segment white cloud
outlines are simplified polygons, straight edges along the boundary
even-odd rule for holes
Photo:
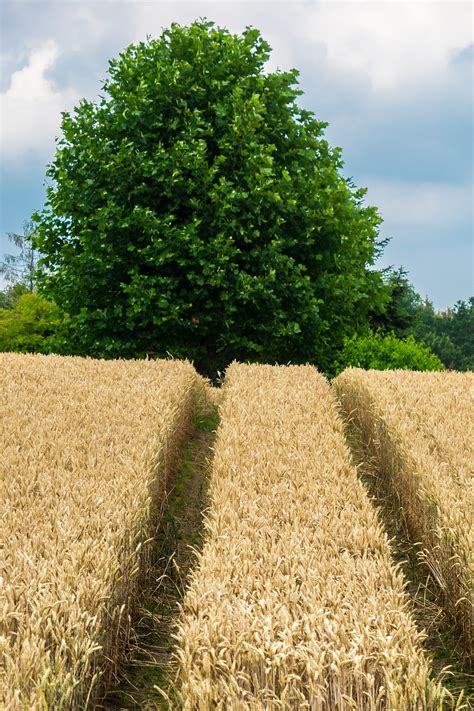
[[[457,185],[446,183],[425,182],[412,184],[394,180],[383,180],[373,177],[367,177],[361,182],[368,187],[366,202],[377,206],[388,228],[402,226],[445,229],[448,235],[450,230],[465,224],[472,212],[473,187],[469,185]],[[424,236],[430,235],[427,231],[423,231]]]
[[[300,31],[308,38],[322,42],[327,46],[329,64],[335,70],[369,78],[375,92],[410,91],[421,82],[439,81],[445,79],[451,52],[455,49],[467,45],[472,39],[472,6],[468,3],[435,2],[370,2],[323,2],[315,4]]]
[[[73,90],[58,91],[52,82],[46,76],[46,72],[52,68],[60,55],[59,49],[55,42],[49,41],[30,51],[27,65],[12,74],[9,88],[0,96],[0,141],[4,160],[17,161],[27,156],[44,157],[50,156],[54,146],[54,137],[58,134],[61,120],[61,111],[71,109],[77,97]]]
[[[453,54],[470,44],[473,38],[473,9],[471,3],[448,0],[443,2],[406,0],[369,2],[357,0],[324,0],[320,2],[268,2],[264,0],[231,2],[222,0],[218,2],[192,2],[136,3],[132,21],[134,40],[143,39],[149,31],[156,37],[162,26],[174,21],[187,23],[199,16],[205,16],[234,31],[242,31],[247,24],[258,26],[273,48],[270,66],[273,70],[277,65],[284,69],[304,63],[309,77],[311,71],[328,73],[336,83],[340,80],[370,87],[374,97],[388,99],[414,100],[429,87],[446,87],[452,80],[450,65]]]

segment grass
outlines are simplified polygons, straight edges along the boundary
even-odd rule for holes
[[[195,418],[194,423],[195,428],[200,431],[210,433],[216,432],[218,427],[219,421],[219,416],[217,408],[215,408],[214,412],[202,414],[199,415]]]
[[[219,420],[217,405],[205,400],[206,390],[194,418],[192,434],[183,452],[181,460],[169,488],[161,526],[155,538],[153,559],[154,564],[149,576],[149,584],[144,592],[139,619],[134,628],[134,635],[128,650],[128,662],[121,670],[119,685],[108,695],[106,709],[174,709],[178,703],[174,680],[176,671],[172,658],[174,633],[179,607],[191,574],[196,555],[203,542],[203,514],[207,499],[207,483],[208,461]],[[212,390],[206,392],[210,398]]]

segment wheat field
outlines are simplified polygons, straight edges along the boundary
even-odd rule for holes
[[[309,709],[316,711],[340,711],[348,709],[414,711],[439,707],[441,690],[429,681],[430,666],[420,647],[421,640],[408,609],[403,579],[393,563],[387,539],[363,485],[359,481],[344,441],[343,429],[334,398],[326,379],[309,366],[276,367],[232,364],[226,374],[219,427],[210,477],[210,504],[206,524],[206,540],[184,601],[178,628],[176,656],[181,707],[186,710]]]
[[[473,596],[474,568],[474,428],[474,374],[468,373],[447,372],[443,373],[396,371],[367,371],[349,368],[333,381],[345,416],[356,427],[379,476],[389,492],[396,497],[413,543],[421,544],[420,554],[429,567],[448,613],[457,625],[468,663],[474,663],[474,619]]]
[[[423,635],[416,629],[402,573],[393,561],[387,536],[346,447],[340,408],[356,427],[389,490],[400,500],[412,536],[423,543],[426,556],[469,651],[471,647],[473,510],[472,469],[469,460],[473,439],[469,402],[472,374],[346,371],[330,383],[311,366],[230,365],[222,390],[212,389],[187,361],[102,361],[72,357],[0,354],[1,389],[0,416],[0,497],[2,501],[0,583],[0,708],[10,711],[29,709],[94,709],[115,682],[147,575],[167,493],[188,441],[196,413],[219,406],[220,422],[211,456],[204,540],[175,627],[173,708],[189,711],[293,711],[432,711],[450,708],[455,703],[439,681],[432,680],[430,660],[422,649]]]
[[[0,354],[1,389],[0,438],[2,442],[0,477],[2,508],[1,539],[4,543],[0,584],[0,707],[4,709],[69,709],[92,708],[98,694],[111,678],[126,643],[131,613],[147,566],[150,543],[159,514],[167,478],[175,464],[193,412],[196,374],[189,362],[101,361],[70,357]]]

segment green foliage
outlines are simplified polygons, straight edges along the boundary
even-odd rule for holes
[[[452,341],[462,354],[462,359],[454,366],[461,370],[474,370],[474,297],[470,297],[469,301],[458,301],[452,309],[448,309],[446,316],[445,328],[446,334]]]
[[[356,367],[381,370],[390,369],[405,369],[421,371],[437,371],[444,370],[444,366],[438,357],[425,346],[416,342],[412,335],[404,339],[399,339],[393,334],[384,334],[379,332],[361,336],[354,336],[345,340],[344,347],[337,360],[335,368],[336,374],[348,367]]]
[[[18,282],[14,284],[9,286],[4,290],[0,292],[0,309],[10,309],[14,308],[20,297],[29,292],[28,288],[24,283]]]
[[[417,342],[421,342],[440,358],[447,368],[459,370],[474,370],[474,298],[457,302],[455,306],[443,312],[437,312],[427,298],[424,302],[407,278],[407,273],[401,268],[397,271],[390,270],[384,274],[384,280],[390,294],[387,302],[377,304],[369,313],[369,321],[372,329],[385,333],[393,333],[400,339],[412,334]]]
[[[381,304],[377,304],[375,309],[372,309],[369,315],[369,322],[372,329],[386,333],[394,332],[400,339],[412,333],[417,317],[418,311],[422,302],[421,298],[407,278],[407,272],[401,267],[396,271],[389,269],[384,274],[384,281],[388,290],[388,300]]]
[[[146,351],[194,359],[199,369],[212,375],[232,360],[315,362],[324,367],[347,335],[366,322],[369,309],[387,297],[379,272],[369,271],[380,249],[377,210],[363,204],[365,192],[341,176],[341,150],[330,148],[322,134],[326,125],[298,106],[297,71],[264,73],[271,49],[256,29],[248,29],[239,37],[208,22],[199,21],[186,28],[173,24],[159,38],[128,47],[110,66],[103,96],[98,104],[83,100],[72,115],[64,113],[56,157],[47,172],[53,183],[38,222],[36,245],[44,255],[43,293],[65,308],[71,318],[70,351],[99,356],[143,356]]]
[[[35,352],[48,353],[54,350],[54,335],[60,324],[60,316],[58,307],[35,293],[26,293],[19,297],[14,306],[8,309],[0,309],[0,352],[14,351],[19,352]]]
[[[462,371],[467,370],[474,370],[474,296],[467,301],[458,301],[453,308],[443,312],[438,312],[434,310],[432,303],[427,300],[418,306],[415,322],[412,331],[416,339],[426,344],[443,362],[448,368]]]

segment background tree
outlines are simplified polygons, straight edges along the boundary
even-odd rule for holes
[[[415,338],[429,346],[432,351],[437,354],[448,368],[459,370],[474,370],[474,296],[466,301],[458,301],[454,307],[441,312],[435,311],[432,303],[427,299],[418,306],[415,322],[412,329]]]
[[[453,308],[449,308],[445,311],[437,311],[429,299],[423,300],[408,279],[406,271],[401,268],[397,270],[390,269],[385,271],[384,280],[389,292],[388,301],[378,305],[370,311],[369,320],[371,329],[381,334],[394,334],[399,340],[411,335],[438,356],[447,368],[459,370],[474,370],[474,298],[464,301],[458,301]]]
[[[409,281],[407,272],[401,266],[397,271],[392,268],[385,271],[383,278],[388,290],[388,300],[371,311],[369,315],[369,322],[372,329],[386,333],[394,332],[398,338],[403,338],[412,333],[416,322],[419,309],[422,301],[420,296]]]
[[[0,273],[8,284],[13,285],[19,284],[24,286],[28,292],[33,292],[35,288],[36,272],[38,264],[39,254],[33,243],[33,239],[35,232],[35,223],[31,220],[24,221],[23,234],[11,233],[7,233],[8,238],[19,251],[16,255],[6,254],[0,264]]]
[[[18,283],[8,285],[4,290],[0,290],[0,309],[10,309],[14,308],[20,297],[29,292],[28,288],[21,282],[16,282]]]
[[[474,297],[471,297],[465,301],[459,300],[452,309],[448,309],[445,324],[446,334],[450,337],[452,341],[461,351],[463,355],[463,360],[460,366],[465,370],[474,370]]]
[[[146,350],[193,359],[200,370],[212,375],[232,360],[314,362],[325,368],[347,335],[366,325],[369,310],[387,298],[379,272],[369,270],[377,255],[379,217],[375,208],[364,205],[364,193],[341,175],[341,150],[330,148],[322,134],[326,125],[298,106],[297,71],[264,73],[270,49],[256,29],[248,29],[239,37],[202,20],[186,28],[174,24],[157,39],[132,45],[110,64],[103,96],[97,104],[83,100],[72,115],[63,113],[62,136],[48,174],[52,181],[34,242],[44,255],[41,289],[70,314],[69,349],[74,352],[100,356],[142,356]]]

